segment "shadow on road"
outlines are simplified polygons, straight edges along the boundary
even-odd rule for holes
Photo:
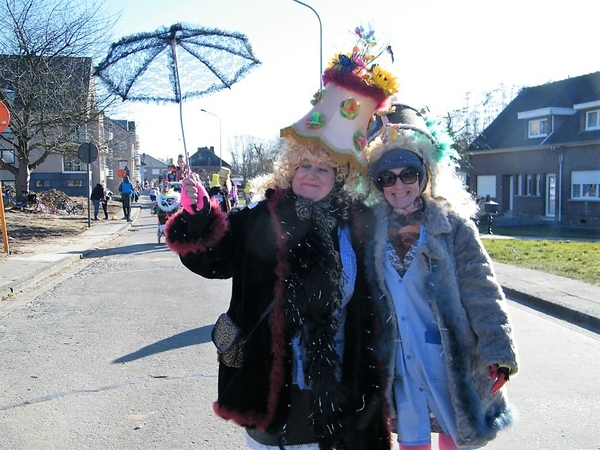
[[[87,258],[99,258],[108,255],[124,255],[136,253],[135,254],[161,252],[172,252],[164,243],[146,243],[142,244],[127,245],[97,250],[85,257]]]
[[[207,325],[202,327],[186,331],[167,338],[149,345],[129,354],[116,359],[112,363],[114,364],[130,362],[139,359],[155,354],[179,348],[205,343],[211,341],[211,332],[214,325]]]

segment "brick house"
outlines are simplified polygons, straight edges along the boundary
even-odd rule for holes
[[[195,153],[190,156],[190,166],[193,172],[198,173],[208,179],[214,174],[219,172],[220,167],[231,169],[231,165],[221,160],[219,156],[216,154],[213,146],[209,147],[199,147]]]
[[[70,196],[88,196],[88,181],[87,164],[79,159],[76,150],[80,144],[90,142],[99,148],[99,156],[90,166],[90,187],[103,182],[114,192],[119,181],[116,176],[117,169],[127,166],[134,181],[139,181],[138,141],[134,122],[112,120],[97,109],[91,58],[59,57],[47,65],[52,69],[42,76],[31,75],[30,84],[44,86],[43,92],[55,92],[54,97],[46,99],[44,95],[37,95],[38,99],[31,109],[35,119],[30,127],[35,133],[32,139],[29,160],[30,164],[45,155],[30,174],[27,191],[38,192],[56,189],[64,192]],[[24,97],[32,95],[26,91],[28,85],[22,82],[22,75],[29,73],[26,66],[20,65],[22,57],[11,55],[0,55],[0,88],[16,112],[24,109]],[[0,157],[7,165],[19,168],[19,161],[14,143],[16,139],[10,126],[2,134],[0,141]],[[57,118],[50,134],[46,128],[46,149],[41,146],[42,138],[38,123],[53,117]],[[0,170],[0,181],[5,185],[15,185],[15,177],[10,170]],[[24,90],[23,96],[19,95],[20,89]],[[47,149],[51,143],[55,148]]]
[[[548,222],[562,225],[600,227],[600,196],[598,186],[600,182],[600,71],[535,87],[524,88],[518,95],[476,139],[468,148],[469,162],[468,186],[480,198],[489,197],[498,203],[498,211],[501,217],[522,225]]]
[[[140,175],[143,184],[147,183],[151,186],[157,185],[167,171],[168,169],[168,164],[153,157],[143,152],[141,156]]]

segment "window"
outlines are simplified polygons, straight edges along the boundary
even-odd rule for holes
[[[528,174],[527,176],[526,191],[526,195],[530,196],[533,195],[532,174]]]
[[[534,138],[547,136],[548,132],[548,123],[547,119],[537,119],[529,121],[529,138]]]
[[[36,180],[35,183],[35,187],[39,188],[46,187],[50,187],[50,180]]]
[[[600,199],[598,187],[598,183],[600,182],[600,170],[595,171],[576,171],[572,172],[571,177],[572,186],[571,191],[571,199],[592,200],[596,200]]]
[[[14,150],[12,150],[0,149],[0,156],[7,164],[11,164],[14,165],[15,163],[15,157]]]
[[[78,171],[83,171],[82,164],[81,160],[77,159],[73,160],[65,158],[63,161],[63,171],[65,172]]]
[[[541,187],[542,189],[541,182],[542,178],[541,174],[537,174],[536,177],[535,187],[535,191],[534,195],[539,196],[541,196]]]
[[[586,130],[591,130],[600,129],[600,110],[593,110],[595,111],[590,111],[586,112]]]
[[[485,199],[488,194],[492,198],[496,198],[496,176],[492,175],[486,176],[477,176],[477,197]]]
[[[517,195],[521,196],[522,194],[523,196],[523,175],[518,175],[517,178]]]
[[[81,180],[67,180],[67,186],[70,187],[82,187],[83,185],[83,181]]]

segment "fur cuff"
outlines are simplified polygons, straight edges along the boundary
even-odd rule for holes
[[[226,233],[228,227],[227,214],[221,210],[219,201],[215,198],[210,198],[211,209],[208,214],[203,214],[199,212],[195,215],[190,215],[183,209],[179,210],[177,213],[170,217],[165,226],[165,240],[168,247],[175,252],[182,256],[192,253],[202,252],[215,245],[223,238]]]
[[[244,413],[244,412],[232,410],[219,405],[218,401],[213,402],[213,410],[217,416],[227,420],[231,420],[242,426],[255,426],[264,432],[269,424],[269,420],[267,420],[265,416],[257,413],[249,412]]]

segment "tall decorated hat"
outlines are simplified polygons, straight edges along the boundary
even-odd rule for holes
[[[404,104],[395,102],[389,109],[378,111],[369,129],[369,144],[364,153],[368,161],[371,178],[377,188],[383,190],[378,178],[381,172],[397,167],[410,167],[416,169],[424,180],[434,185],[439,175],[447,170],[455,171],[458,166],[457,161],[461,158],[452,147],[453,141],[440,124],[426,117],[425,112]]]
[[[341,163],[351,163],[359,170],[366,172],[366,159],[361,155],[367,144],[367,130],[372,117],[375,112],[388,106],[390,97],[398,91],[398,82],[392,74],[375,62],[384,53],[392,54],[389,46],[384,46],[379,50],[372,30],[365,32],[362,27],[357,27],[355,31],[357,41],[351,53],[338,53],[330,62],[322,77],[324,88],[315,94],[311,101],[313,108],[297,122],[281,130],[281,136],[308,145],[320,145],[329,150],[333,157]]]
[[[422,134],[431,140],[434,145],[437,145],[437,142],[431,133],[424,116],[424,112],[417,109],[411,106],[397,102],[394,102],[391,107],[385,110],[379,110],[374,116],[368,131],[368,139],[370,140],[387,125],[395,125],[395,128],[414,131]]]

